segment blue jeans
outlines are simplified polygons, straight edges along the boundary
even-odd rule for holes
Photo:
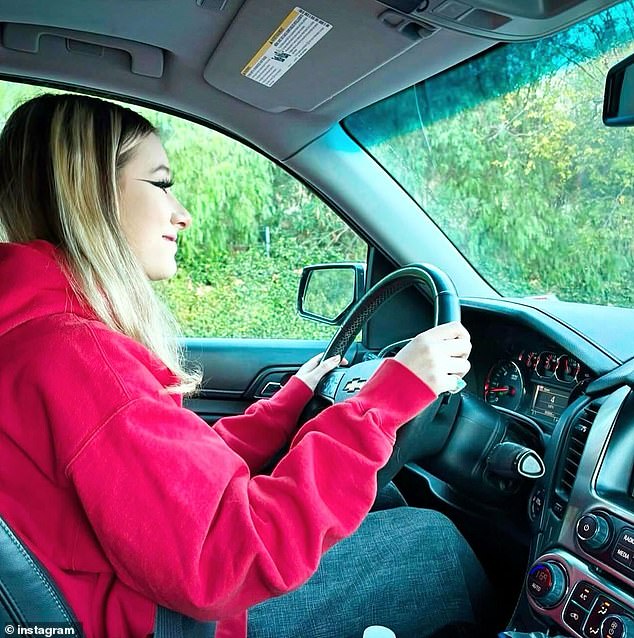
[[[473,638],[483,634],[484,617],[491,600],[489,585],[481,567],[467,543],[449,520],[438,512],[407,507],[371,512],[353,535],[337,544],[324,555],[317,571],[303,586],[291,593],[263,602],[249,610],[248,638],[361,638],[365,627],[372,625],[384,625],[393,630],[398,638],[424,638],[437,633],[445,638],[457,636]]]

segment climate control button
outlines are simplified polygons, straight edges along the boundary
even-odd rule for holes
[[[609,618],[617,618],[629,620],[625,615],[625,609],[615,602],[603,595],[599,595],[597,600],[584,627],[584,635],[588,638],[599,638],[603,635],[604,621]],[[621,625],[609,626],[605,626],[606,630],[614,632],[618,630]],[[617,636],[608,633],[605,638],[618,638]],[[634,636],[630,630],[629,638]]]
[[[580,607],[573,602],[569,602],[565,608],[562,617],[565,623],[575,631],[580,634],[582,633],[582,628],[588,616],[588,611]]]
[[[634,638],[634,622],[626,616],[614,615],[609,615],[602,621],[600,632],[601,638]]]
[[[541,607],[548,608],[554,607],[563,599],[567,585],[567,580],[566,573],[560,565],[552,561],[543,561],[535,564],[530,570],[527,579],[527,590],[530,595]]]
[[[597,596],[597,592],[589,583],[582,581],[575,586],[570,600],[587,610],[591,609]]]

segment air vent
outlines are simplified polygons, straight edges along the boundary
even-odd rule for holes
[[[559,482],[557,491],[557,495],[566,503],[568,502],[577,473],[581,458],[587,439],[589,433],[599,408],[599,406],[596,402],[588,405],[580,412],[576,415],[569,433],[565,462]]]

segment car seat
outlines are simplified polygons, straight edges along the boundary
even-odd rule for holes
[[[4,520],[0,516],[0,627],[10,624],[26,627],[32,627],[39,623],[54,623],[56,627],[74,627],[76,636],[81,635],[80,626],[73,613],[44,567],[22,543]]]

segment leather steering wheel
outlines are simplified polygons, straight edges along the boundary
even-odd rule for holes
[[[460,320],[460,310],[459,299],[453,282],[443,271],[429,264],[414,264],[399,269],[388,275],[372,287],[349,312],[323,354],[324,359],[338,354],[343,357],[368,319],[385,303],[396,294],[411,286],[421,286],[434,303],[434,325]],[[388,483],[405,463],[422,454],[430,454],[441,448],[448,435],[453,419],[437,428],[430,428],[439,410],[442,398],[440,397],[419,415],[399,429],[391,458],[383,469],[379,472],[378,483],[379,488]],[[356,394],[381,363],[381,359],[373,359],[347,367],[340,367],[327,374],[318,385],[314,395],[331,404],[342,401]]]
[[[413,264],[399,269],[389,274],[371,288],[347,314],[337,332],[331,340],[324,353],[322,360],[335,355],[343,356],[359,333],[362,327],[379,308],[397,293],[413,285],[423,285],[430,291],[434,306],[434,326],[460,320],[460,308],[458,296],[454,285],[448,275],[441,270],[429,264]]]

